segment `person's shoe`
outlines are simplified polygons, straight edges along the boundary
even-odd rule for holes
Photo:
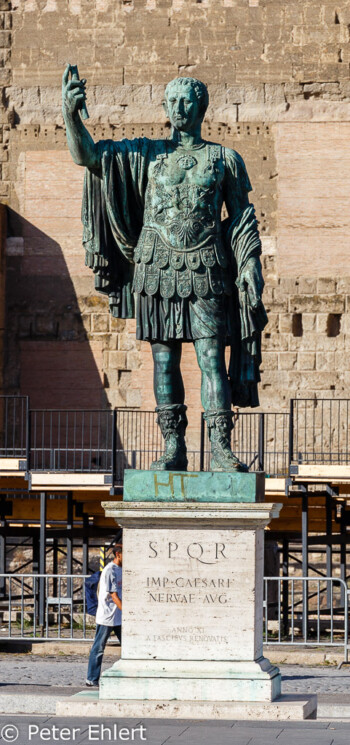
[[[187,456],[187,450],[185,442],[185,433],[187,425],[186,409],[185,405],[176,404],[174,405],[166,405],[155,408],[158,415],[157,422],[165,441],[165,451],[161,457],[156,461],[152,462],[150,469],[156,471],[178,470],[186,472],[188,463]]]
[[[98,687],[99,685],[99,683],[97,682],[91,681],[87,679],[86,682],[86,686],[89,687]]]
[[[204,417],[207,423],[209,437],[211,444],[211,458],[210,469],[213,471],[230,472],[235,471],[241,471],[248,472],[247,466],[239,461],[239,460],[232,452],[230,442],[230,435],[233,427],[232,422],[233,411],[228,410],[205,412]]]

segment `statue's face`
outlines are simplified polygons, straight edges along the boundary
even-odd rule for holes
[[[199,109],[199,103],[194,88],[190,85],[179,84],[175,81],[169,88],[167,92],[167,97],[165,103],[165,110],[169,117],[171,123],[174,128],[183,131],[190,132],[202,119]]]

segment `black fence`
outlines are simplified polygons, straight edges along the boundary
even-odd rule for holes
[[[26,438],[28,409],[29,405],[28,397],[24,396],[8,396],[0,395],[0,457],[7,458],[11,457],[16,458],[25,457],[26,451]]]
[[[97,410],[30,410],[27,397],[13,396],[0,396],[0,457],[26,457],[28,470],[112,473],[114,484],[121,484],[125,468],[147,469],[163,452],[163,442],[154,411],[143,411],[131,409]],[[350,399],[291,399],[289,412],[234,412],[231,446],[234,452],[252,471],[263,470],[271,477],[287,477],[291,463],[350,464],[349,420]],[[189,433],[189,470],[210,470],[210,445],[205,420],[199,416],[197,425]]]
[[[110,410],[30,410],[28,414],[27,470],[40,471],[106,472],[111,472],[112,466],[113,414]]]
[[[290,437],[289,462],[342,465],[350,464],[350,399],[292,399],[290,403]]]

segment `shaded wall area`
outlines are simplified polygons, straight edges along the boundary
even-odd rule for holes
[[[80,406],[103,405],[153,408],[150,350],[136,341],[134,322],[115,321],[109,317],[106,300],[93,292],[93,277],[85,267],[81,244],[80,206],[82,170],[73,165],[67,152],[61,109],[61,74],[67,59],[76,64],[88,83],[89,130],[95,139],[143,136],[161,138],[170,134],[162,107],[165,84],[177,74],[200,77],[209,87],[210,104],[204,124],[204,137],[237,149],[246,162],[253,187],[252,195],[262,235],[265,299],[270,321],[264,332],[261,399],[263,409],[285,409],[290,396],[347,396],[350,380],[346,362],[350,343],[350,242],[348,226],[348,164],[347,147],[350,118],[350,50],[349,13],[345,2],[336,7],[329,0],[283,3],[278,0],[223,0],[199,3],[192,0],[14,0],[0,4],[3,50],[0,78],[5,90],[0,106],[0,134],[3,138],[0,195],[12,210],[8,245],[8,314],[6,389],[32,393],[35,404]],[[192,347],[184,348],[183,365],[193,422],[199,407],[199,376]]]
[[[103,384],[102,373],[103,339],[93,340],[89,338],[91,317],[84,316],[74,284],[74,277],[84,278],[84,267],[79,212],[82,173],[79,169],[71,168],[66,153],[29,151],[21,156],[19,191],[20,195],[18,212],[9,208],[7,248],[7,347],[5,373],[6,392],[28,394],[33,408],[106,408],[108,401]]]
[[[0,204],[0,394],[3,394],[3,378],[4,356],[5,326],[5,292],[6,264],[5,259],[6,239],[7,217],[5,205]]]

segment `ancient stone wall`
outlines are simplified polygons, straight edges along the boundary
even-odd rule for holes
[[[269,325],[264,333],[261,396],[262,408],[285,409],[290,396],[348,396],[349,389],[347,354],[350,343],[349,135],[350,131],[350,12],[348,3],[310,0],[284,3],[279,0],[51,0],[0,0],[1,83],[4,87],[1,104],[0,135],[3,139],[0,195],[9,208],[9,237],[7,243],[7,343],[6,390],[30,393],[33,405],[78,407],[111,405],[153,408],[149,346],[136,342],[134,322],[112,320],[104,298],[93,293],[93,277],[84,265],[81,241],[80,209],[83,170],[73,164],[67,151],[60,107],[61,74],[67,61],[77,63],[88,84],[89,129],[95,139],[141,136],[162,137],[169,133],[162,106],[165,82],[178,75],[196,76],[209,85],[210,104],[204,126],[204,136],[237,149],[245,159],[254,189],[252,195],[260,223]],[[191,411],[199,409],[199,375],[191,346],[184,350],[184,371]]]

